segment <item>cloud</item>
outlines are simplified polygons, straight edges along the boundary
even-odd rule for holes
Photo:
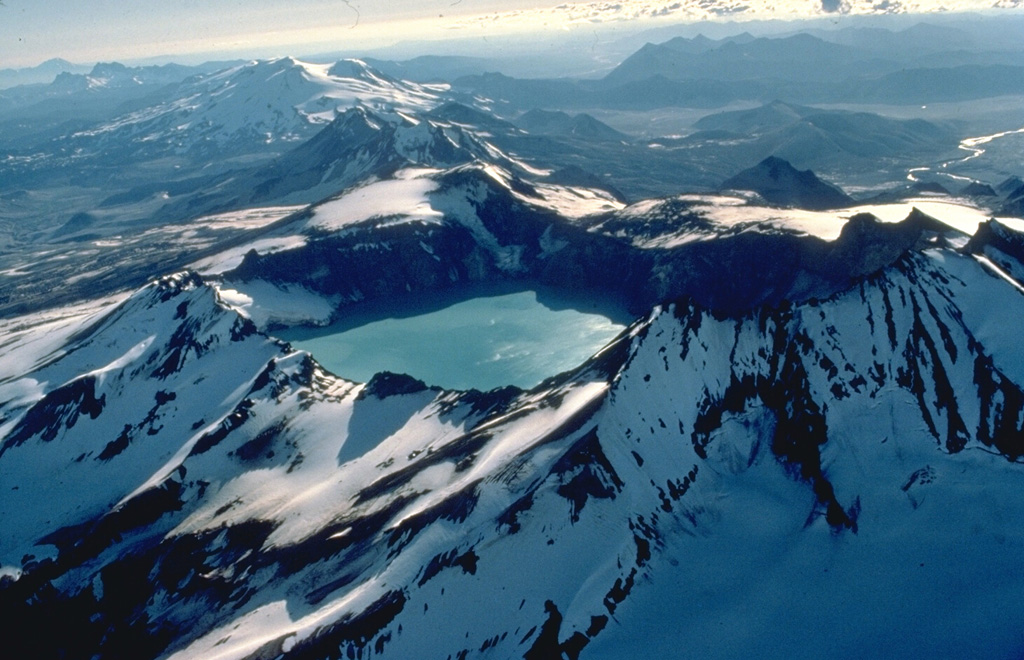
[[[792,18],[820,16],[830,14],[867,14],[920,13],[934,11],[975,11],[995,8],[1012,9],[1024,8],[1024,0],[867,0],[621,0],[614,2],[568,2],[545,8],[506,11],[465,18],[448,26],[457,29],[482,26],[525,27],[533,26],[570,27],[582,24],[605,23],[643,19],[674,18],[678,20],[705,20],[728,16],[744,16],[750,18]]]

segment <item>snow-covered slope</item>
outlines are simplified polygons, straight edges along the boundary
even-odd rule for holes
[[[983,215],[952,204],[930,206],[936,213],[952,214],[951,227],[908,205],[874,206],[829,213],[766,208],[739,197],[686,195],[625,206],[605,191],[532,182],[497,166],[476,163],[444,170],[406,169],[389,179],[353,188],[281,223],[255,241],[203,262],[204,272],[222,274],[229,287],[255,301],[249,307],[264,321],[278,316],[273,308],[282,297],[271,290],[315,292],[335,308],[351,302],[412,292],[446,290],[467,282],[498,279],[539,282],[576,291],[596,290],[621,297],[635,314],[644,314],[657,303],[685,293],[706,307],[725,312],[745,311],[758,305],[823,298],[845,289],[860,278],[889,265],[906,250],[920,244],[963,246],[969,237],[953,226],[973,232]],[[322,323],[327,319],[320,313],[308,321]]]
[[[167,277],[102,310],[8,322],[0,362],[0,513],[3,517],[0,595],[10,652],[19,657],[81,656],[206,658],[451,657],[533,658],[642,656],[736,658],[776,651],[786,657],[949,655],[1011,658],[1024,648],[1017,607],[1024,580],[1017,569],[1021,548],[1024,364],[1014,319],[1024,316],[1021,286],[1003,266],[937,243],[916,242],[881,269],[828,296],[728,313],[706,309],[684,295],[657,307],[587,363],[530,391],[446,392],[388,373],[362,386],[326,373],[307,355],[261,335],[197,276]]]
[[[95,143],[154,154],[160,151],[196,156],[211,153],[225,153],[280,143],[295,143],[308,138],[335,117],[337,110],[362,105],[387,111],[429,109],[438,103],[436,94],[440,89],[394,80],[376,72],[359,60],[343,60],[333,65],[319,65],[286,58],[264,61],[254,61],[211,74],[191,78],[165,92],[166,99],[73,136],[85,145]]]
[[[372,112],[361,105],[344,111],[310,139],[281,156],[258,168],[229,173],[201,189],[198,195],[164,210],[172,216],[197,213],[201,209],[237,208],[271,200],[277,202],[318,201],[363,182],[391,178],[398,169],[413,167],[444,168],[484,159],[515,168],[517,164],[470,130],[454,125],[401,112]]]

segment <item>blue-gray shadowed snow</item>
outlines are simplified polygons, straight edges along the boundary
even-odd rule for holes
[[[670,655],[682,641],[705,658],[749,657],[763,651],[766,635],[786,657],[929,652],[1007,656],[1021,647],[1015,605],[1024,586],[1015,568],[1021,543],[1024,370],[1016,328],[991,314],[1024,315],[1018,231],[995,222],[965,252],[948,246],[963,236],[921,217],[909,223],[918,238],[906,247],[832,296],[723,313],[682,297],[656,308],[590,361],[533,391],[456,392],[430,388],[408,377],[383,373],[364,386],[333,377],[306,355],[271,340],[222,302],[215,289],[193,274],[166,278],[118,301],[18,321],[0,358],[4,534],[0,542],[4,615],[21,633],[7,642],[24,657],[50,657],[68,648],[135,657],[328,657],[364,654],[397,658],[484,653],[497,657],[620,657],[629,648]],[[877,221],[862,216],[844,240],[876,232]],[[53,607],[60,610],[60,636],[50,635]],[[718,627],[730,631],[723,641],[702,634]],[[54,479],[74,500],[52,497]],[[753,238],[770,245],[772,233],[762,227]],[[638,243],[656,243],[650,222]],[[761,263],[761,287],[774,282]]]
[[[274,59],[192,71],[103,65],[48,85],[0,90],[0,593],[5,658],[458,658],[787,657],[1018,657],[1024,648],[1020,618],[1024,505],[1024,353],[1016,320],[1024,317],[1024,186],[1019,178],[1020,100],[1014,76],[1023,63],[1016,13],[916,27],[912,16],[781,36],[762,23],[637,34],[596,55],[604,67],[581,80],[515,80],[472,61],[420,61],[406,70],[475,74],[448,85],[412,83],[356,60]],[[511,317],[513,333],[558,348],[522,389],[508,372],[473,390],[374,364],[355,378],[350,357],[325,368],[300,337],[367,331],[366,356],[402,345],[425,357],[431,333],[487,308],[486,321]],[[859,200],[837,211],[799,208],[825,180]],[[719,183],[768,157],[751,191],[718,191]],[[576,339],[587,320],[630,325],[608,342]],[[440,364],[461,373],[462,340]]]

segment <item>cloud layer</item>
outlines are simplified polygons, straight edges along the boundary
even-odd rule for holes
[[[579,25],[671,17],[677,20],[703,20],[727,17],[764,18],[791,18],[821,16],[834,13],[859,15],[966,11],[976,11],[994,9],[1019,9],[1024,7],[1024,0],[739,0],[621,0],[614,2],[570,2],[547,8],[516,10],[493,13],[455,21],[449,27],[458,28],[520,25],[525,26],[570,27]]]

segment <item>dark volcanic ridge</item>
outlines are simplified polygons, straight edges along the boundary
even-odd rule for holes
[[[812,210],[821,210],[841,208],[853,204],[854,200],[837,187],[822,181],[810,170],[799,171],[787,161],[771,155],[753,167],[743,171],[721,183],[722,190],[744,190],[756,192],[768,203],[775,206],[805,208]]]
[[[177,651],[196,657],[222,651],[233,657],[408,657],[429,648],[443,656],[485,648],[502,657],[604,656],[617,639],[667,648],[678,636],[650,624],[650,601],[685,602],[729,582],[683,561],[725,543],[729,573],[743,572],[733,595],[744,602],[764,597],[745,562],[767,558],[814,608],[797,618],[810,626],[841,585],[862,584],[864,574],[806,577],[806,554],[832,556],[841,538],[845,560],[874,566],[884,554],[901,575],[907,561],[938,594],[962,583],[964,573],[927,558],[929,531],[941,520],[957,553],[981,550],[1010,585],[985,595],[1006,606],[1020,592],[1013,561],[993,536],[967,533],[980,522],[971,492],[998,499],[1002,512],[1024,512],[1014,496],[1024,447],[1022,375],[1014,360],[1015,330],[991,326],[975,295],[1013,314],[1024,313],[1020,291],[975,258],[921,238],[944,228],[917,212],[901,224],[886,225],[859,215],[818,255],[855,278],[827,297],[752,306],[732,313],[710,310],[685,294],[652,310],[590,361],[529,391],[448,392],[390,373],[362,386],[323,372],[309,356],[261,334],[198,276],[181,274],[150,284],[110,310],[58,329],[44,348],[16,334],[30,376],[43,390],[2,403],[5,531],[0,551],[17,572],[0,580],[0,604],[17,633],[7,643],[22,657],[54,657],[73,652],[158,658]],[[962,612],[925,633],[949,644],[1002,649],[1007,640],[978,635],[979,616],[944,598],[913,599],[913,614]],[[885,617],[908,614],[906,600],[882,600],[850,588],[840,618],[857,626],[880,606]],[[1013,262],[1020,235],[994,225],[985,243]],[[45,494],[58,467],[63,488],[76,494],[74,508]],[[288,614],[273,626],[246,627],[286,604]],[[985,522],[990,530],[1011,534],[1016,515]],[[747,277],[714,261],[703,262],[721,279]],[[699,610],[682,619],[701,628],[711,620]],[[49,634],[58,613],[61,635]],[[394,269],[417,267],[392,259]]]

